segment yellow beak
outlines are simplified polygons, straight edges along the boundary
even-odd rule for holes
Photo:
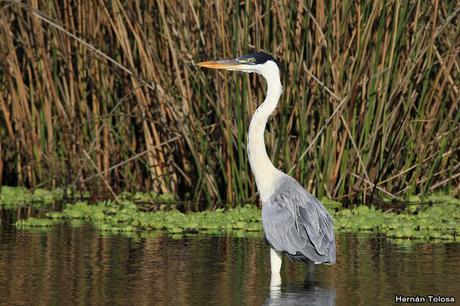
[[[211,61],[201,62],[197,64],[200,67],[214,69],[237,70],[239,70],[244,69],[244,65],[243,65],[239,63],[235,60],[221,60],[219,61]]]

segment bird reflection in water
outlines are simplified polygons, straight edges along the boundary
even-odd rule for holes
[[[270,285],[270,293],[264,304],[265,305],[273,306],[278,305],[290,305],[331,306],[336,306],[336,294],[334,288],[326,288],[320,286],[319,282],[315,281],[314,273],[307,273],[307,274],[303,285],[292,285],[281,287],[281,278],[279,274],[272,274]]]

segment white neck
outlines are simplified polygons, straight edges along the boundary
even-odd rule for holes
[[[272,195],[273,191],[274,183],[278,176],[283,174],[280,170],[276,169],[269,158],[265,147],[264,134],[265,127],[268,119],[271,114],[275,110],[282,92],[282,86],[280,80],[279,71],[275,63],[258,72],[263,75],[267,82],[267,95],[263,103],[258,107],[253,116],[250,124],[248,136],[248,153],[250,164],[262,202],[266,200]]]

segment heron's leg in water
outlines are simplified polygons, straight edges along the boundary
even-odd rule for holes
[[[270,290],[270,296],[273,297],[279,297],[281,285],[281,277],[279,273],[271,273]]]
[[[315,262],[310,260],[308,260],[305,262],[306,268],[306,272],[307,270],[305,282],[308,283],[313,283],[315,279],[314,271],[315,267]]]
[[[270,250],[271,271],[272,274],[275,274],[273,273],[279,274],[280,272],[282,261],[282,252],[278,252],[272,248]]]
[[[312,274],[314,273],[315,267],[315,262],[308,259],[307,259],[306,263],[305,261],[307,273]]]

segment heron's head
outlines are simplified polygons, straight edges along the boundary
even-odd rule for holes
[[[251,73],[253,72],[261,74],[267,78],[271,76],[275,75],[279,77],[281,68],[281,64],[275,59],[272,56],[262,52],[257,52],[249,54],[238,57],[235,59],[226,60],[208,61],[196,64],[201,67],[215,69],[222,69],[235,71],[239,71]]]

